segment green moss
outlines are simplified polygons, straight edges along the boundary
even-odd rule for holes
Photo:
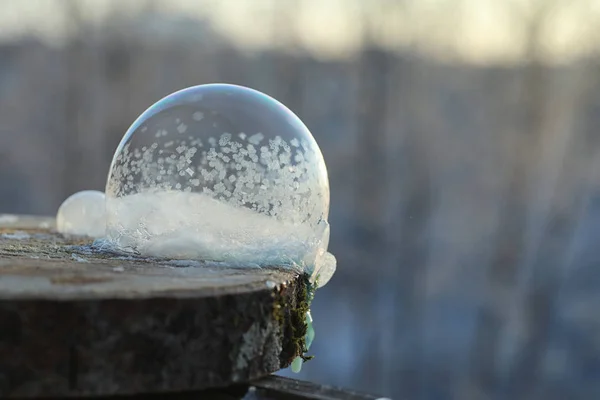
[[[296,355],[302,358],[303,361],[307,361],[315,357],[313,356],[307,356],[308,348],[306,341],[308,329],[307,320],[307,315],[310,311],[310,306],[314,298],[316,286],[311,283],[308,274],[304,274],[302,277],[302,289],[300,295],[301,297],[297,299],[298,303],[298,311],[295,316],[298,320],[298,324],[299,328],[296,333],[296,337],[298,341],[298,345],[301,349],[301,353]]]
[[[311,284],[309,274],[304,274],[300,277],[300,281],[291,297],[284,295],[286,288],[282,288],[278,293],[277,301],[275,302],[273,312],[276,320],[282,328],[284,336],[282,354],[282,367],[286,367],[298,357],[304,362],[314,358],[311,356],[307,356],[306,353],[308,351],[306,341],[308,326],[306,320],[306,316],[310,309],[310,305],[314,296],[315,285]],[[286,304],[290,302],[293,304]]]

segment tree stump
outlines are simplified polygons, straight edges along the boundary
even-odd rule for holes
[[[181,262],[108,254],[92,246],[91,239],[64,236],[52,231],[53,220],[0,215],[0,396],[17,397],[99,396],[186,391],[225,386],[262,377],[288,365],[302,350],[308,283],[306,277],[290,270],[281,268],[243,269],[228,268],[205,262]]]

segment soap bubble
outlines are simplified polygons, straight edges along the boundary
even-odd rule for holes
[[[96,238],[104,236],[106,224],[105,217],[105,196],[102,192],[91,190],[86,190],[74,194],[67,198],[61,205],[58,210],[56,218],[57,229],[61,234],[84,235]]]
[[[155,103],[138,118],[128,130],[119,145],[112,161],[106,187],[107,205],[107,240],[119,248],[132,250],[144,255],[183,259],[205,259],[249,266],[282,265],[300,266],[315,278],[321,274],[319,281],[326,282],[335,270],[335,258],[326,252],[329,239],[328,215],[330,194],[326,167],[320,149],[308,129],[295,114],[273,98],[252,89],[229,84],[211,84],[191,87],[172,94]]]

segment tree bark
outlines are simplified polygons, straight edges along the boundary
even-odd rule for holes
[[[305,330],[304,315],[307,305],[307,282],[304,276],[283,268],[237,269],[202,263],[186,267],[171,261],[119,257],[97,250],[86,240],[65,238],[46,229],[31,228],[31,218],[27,230],[16,232],[14,219],[11,228],[0,228],[0,396],[21,397],[98,396],[185,391],[224,386],[265,376],[289,364],[301,352]]]

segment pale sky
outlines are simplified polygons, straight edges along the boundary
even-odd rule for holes
[[[80,2],[90,24],[102,24],[111,8],[118,7],[119,13],[135,15],[144,3],[153,2],[156,9],[173,15],[182,14],[192,18],[201,17],[208,18],[218,32],[247,49],[262,48],[275,45],[294,46],[307,49],[322,57],[334,57],[350,53],[360,46],[365,26],[365,15],[372,21],[371,30],[374,37],[391,48],[401,49],[407,46],[443,60],[462,60],[478,63],[509,63],[522,60],[526,50],[527,29],[532,26],[539,5],[550,6],[544,13],[538,35],[540,56],[549,62],[562,63],[593,53],[600,55],[600,0],[315,0],[0,0],[0,39],[31,33],[58,43],[65,34],[66,19],[64,5],[69,1]]]

